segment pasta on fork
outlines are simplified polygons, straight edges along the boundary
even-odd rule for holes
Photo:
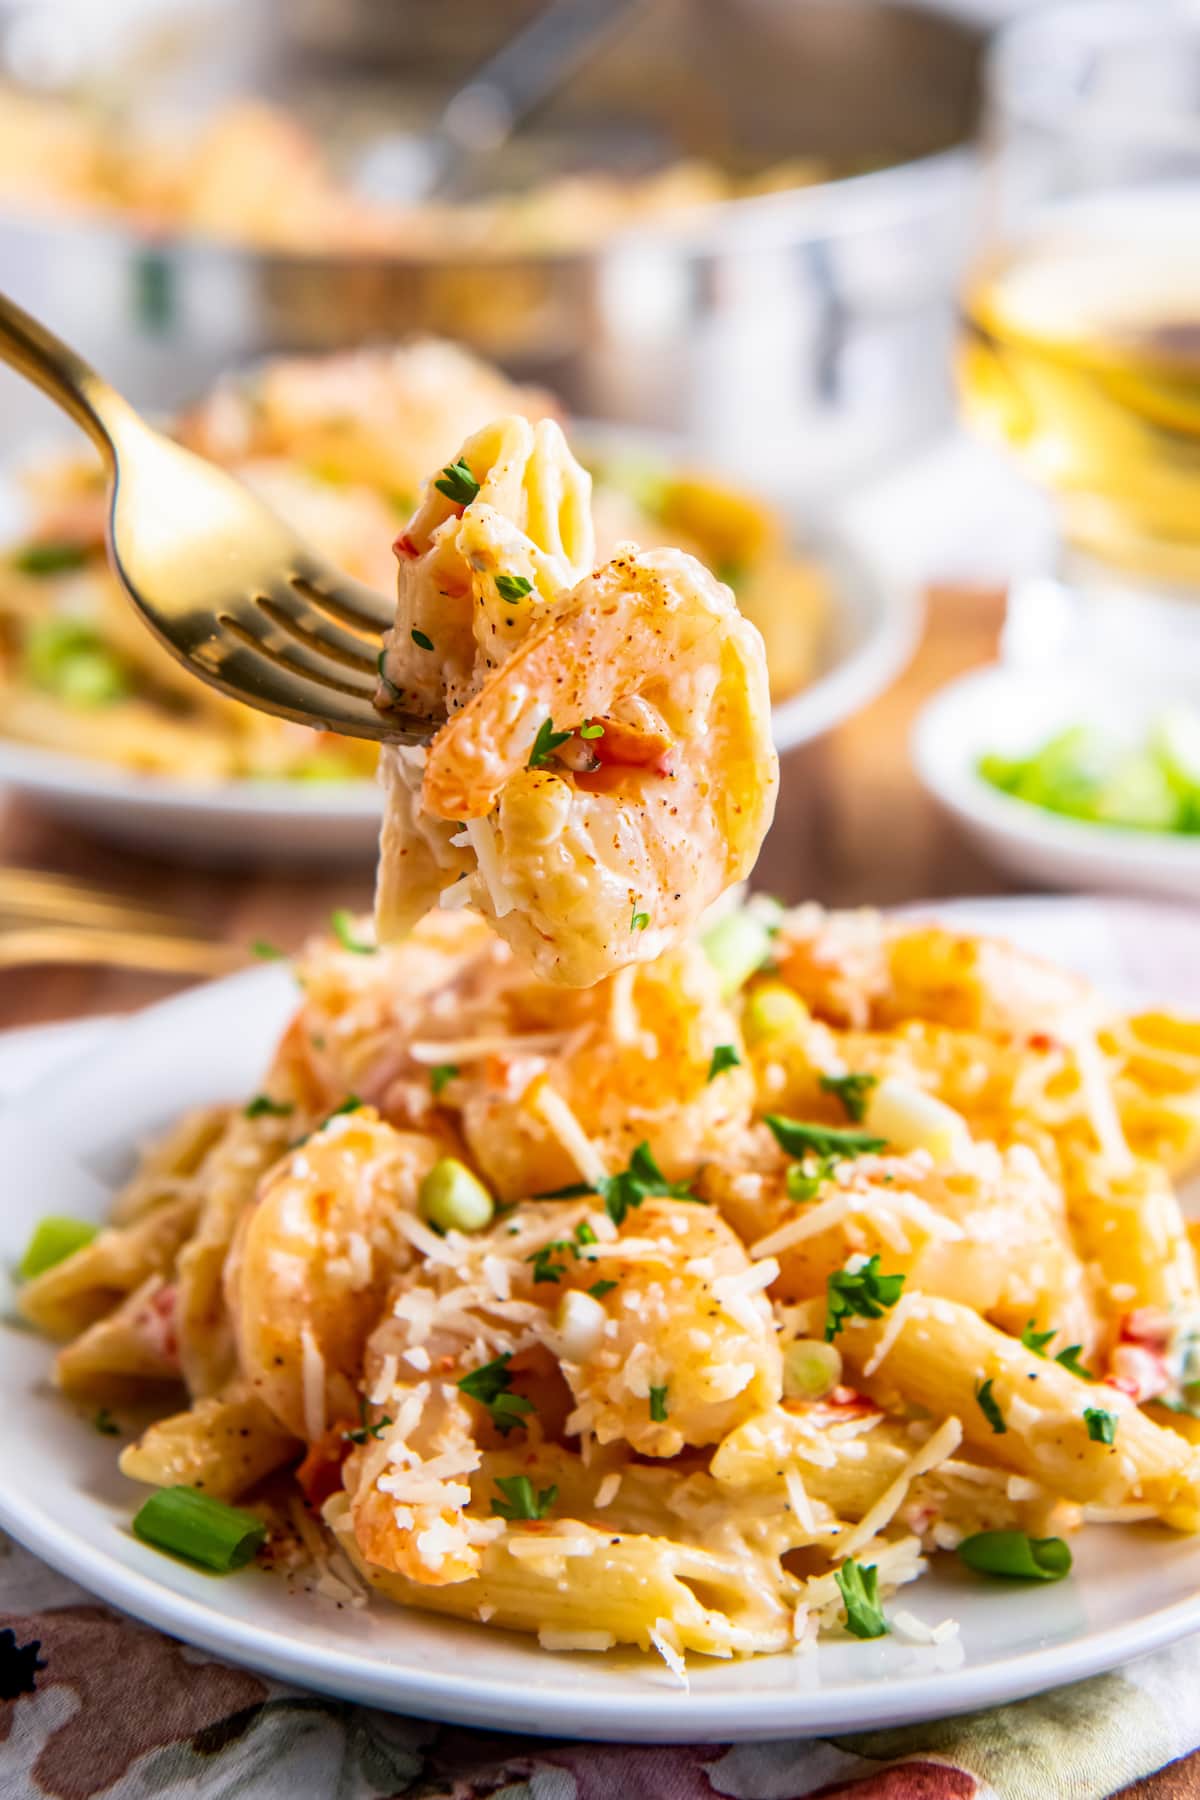
[[[867,1637],[919,1629],[893,1595],[950,1552],[983,1578],[1062,1579],[1076,1532],[1142,1520],[1183,1533],[1200,1530],[1200,1274],[1174,1182],[1200,1160],[1200,1026],[1162,1013],[1118,1015],[1085,985],[1006,946],[929,927],[750,902],[663,951],[572,990],[527,967],[476,911],[435,909],[392,944],[314,941],[300,963],[302,999],[256,1096],[185,1120],[150,1151],[105,1228],[24,1283],[24,1315],[59,1340],[57,1383],[89,1408],[151,1401],[156,1418],[121,1450],[124,1474],[157,1490],[142,1512],[183,1493],[187,1526],[142,1525],[151,1540],[196,1556],[196,1508],[268,1542],[269,1556],[341,1603],[393,1602],[530,1633],[552,1650],[640,1646],[680,1669],[687,1653],[726,1658],[805,1649],[827,1632]]]
[[[397,549],[400,565],[397,619],[380,664],[379,704],[430,718],[449,715],[427,750],[386,750],[383,763],[389,803],[382,844],[376,921],[383,939],[405,932],[438,899],[473,903],[539,974],[568,986],[587,986],[627,963],[652,960],[752,866],[773,814],[778,777],[762,641],[727,589],[685,551],[624,548],[595,570],[589,478],[571,456],[558,425],[513,415],[478,431],[428,489]]]

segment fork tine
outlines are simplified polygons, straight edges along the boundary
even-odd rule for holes
[[[297,594],[289,587],[272,589],[271,594],[254,596],[254,605],[279,629],[320,655],[327,657],[350,674],[364,675],[374,682],[381,646],[378,636],[371,640],[351,634],[308,606],[299,607]]]
[[[259,621],[253,614],[239,617],[227,612],[218,613],[218,623],[225,632],[259,655],[295,677],[319,683],[327,689],[369,703],[374,689],[374,681],[361,666],[349,668],[327,655],[318,638],[311,642],[294,630],[292,621],[282,614],[276,620],[259,596],[254,604],[264,629],[255,629]]]
[[[216,621],[218,628],[207,641],[194,647],[189,658],[204,678],[236,699],[308,726],[369,740],[408,743],[427,743],[431,730],[429,721],[382,715],[371,702],[371,688],[329,673],[329,663],[322,664],[305,646],[291,639],[273,648],[224,613]]]
[[[364,635],[377,638],[395,623],[395,603],[365,584],[352,579],[316,560],[300,559],[290,584],[299,595],[336,621]]]

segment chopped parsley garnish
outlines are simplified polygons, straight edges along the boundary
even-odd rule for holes
[[[852,1315],[876,1319],[898,1302],[905,1280],[904,1273],[882,1275],[879,1268],[880,1258],[877,1252],[857,1270],[846,1268],[832,1272],[827,1279],[827,1296],[824,1335],[826,1343],[832,1341],[841,1329],[846,1319]]]
[[[873,1639],[887,1634],[889,1630],[878,1597],[878,1571],[875,1565],[862,1566],[849,1557],[835,1572],[835,1579],[845,1607],[847,1632],[861,1639]]]
[[[524,1423],[522,1415],[534,1411],[532,1402],[524,1396],[510,1392],[511,1380],[509,1369],[512,1353],[505,1353],[469,1373],[457,1382],[458,1389],[487,1408],[493,1424],[504,1436]]]
[[[531,769],[544,766],[557,748],[572,736],[570,730],[558,732],[554,731],[552,718],[547,717],[540,725],[526,766]]]
[[[583,739],[591,741],[600,738],[604,735],[605,729],[604,724],[588,719],[579,729],[579,736]]]
[[[878,1085],[878,1076],[866,1073],[848,1073],[841,1076],[822,1074],[819,1080],[820,1090],[838,1096],[848,1118],[855,1124],[861,1123],[865,1115],[870,1092]]]
[[[79,568],[86,564],[89,553],[85,547],[67,540],[55,541],[45,540],[28,543],[11,556],[12,566],[22,573],[40,577]]]
[[[1068,1346],[1056,1355],[1054,1360],[1075,1375],[1088,1382],[1094,1382],[1097,1378],[1093,1373],[1082,1366],[1078,1360],[1082,1349],[1081,1344],[1074,1344]]]
[[[331,915],[331,927],[342,948],[349,952],[363,955],[376,953],[378,947],[373,943],[357,938],[354,931],[354,916],[347,908],[335,908]]]
[[[808,1152],[825,1157],[850,1158],[884,1150],[888,1141],[865,1132],[797,1121],[769,1113],[765,1119],[781,1148],[790,1155],[801,1157]]]
[[[617,1281],[609,1279],[602,1279],[591,1285],[587,1290],[588,1294],[597,1300],[601,1299],[617,1286]]]
[[[386,1415],[373,1423],[367,1419],[365,1400],[360,1400],[360,1423],[358,1427],[347,1429],[341,1434],[344,1440],[356,1445],[362,1445],[371,1439],[378,1440],[386,1429],[392,1425],[393,1421],[391,1417]]]
[[[101,1407],[95,1414],[92,1421],[94,1429],[103,1436],[120,1436],[121,1428],[107,1407]]]
[[[794,1201],[806,1202],[817,1197],[822,1188],[832,1179],[841,1159],[835,1156],[825,1156],[815,1159],[807,1158],[802,1162],[792,1164],[788,1167],[785,1178],[787,1195]]]
[[[252,941],[250,951],[253,957],[260,960],[281,960],[285,958],[286,954],[283,950],[266,940],[260,938]]]
[[[503,573],[495,575],[495,586],[502,599],[511,602],[515,602],[529,595],[532,590],[532,582],[523,576],[511,576]]]
[[[648,912],[640,911],[635,908],[631,913],[630,931],[643,930],[647,927],[650,921],[650,916]]]
[[[557,1252],[569,1250],[574,1248],[568,1240],[555,1240],[534,1252],[524,1259],[533,1266],[533,1283],[558,1282],[565,1271],[566,1264],[553,1260]]]
[[[330,1112],[308,1133],[293,1142],[289,1147],[293,1151],[299,1149],[317,1133],[330,1124],[332,1120],[344,1114],[352,1113],[363,1106],[362,1100],[356,1095],[352,1094]]]
[[[598,1241],[595,1231],[587,1220],[582,1220],[575,1226],[573,1234],[574,1246],[582,1246],[595,1245]],[[574,1252],[578,1256],[579,1252],[577,1247]]]
[[[597,1192],[603,1197],[609,1217],[619,1226],[630,1209],[639,1206],[648,1197],[667,1197],[696,1201],[698,1197],[691,1192],[687,1182],[668,1182],[656,1162],[648,1142],[644,1141],[633,1151],[628,1168],[614,1176],[601,1178],[597,1185],[577,1184],[539,1196],[543,1198],[575,1198]]]
[[[1030,1319],[1021,1334],[1020,1341],[1023,1346],[1042,1359],[1046,1357],[1046,1346],[1055,1335],[1055,1328],[1040,1332],[1035,1330],[1035,1321]]]
[[[470,504],[476,499],[481,486],[462,457],[442,470],[441,477],[434,482],[435,488],[455,504],[465,506]]]
[[[434,1065],[430,1072],[430,1081],[432,1093],[435,1098],[439,1097],[449,1082],[458,1077],[460,1072],[458,1066],[450,1063]]]
[[[277,1101],[268,1095],[260,1093],[252,1098],[244,1109],[244,1116],[249,1119],[265,1116],[275,1116],[282,1117],[290,1115],[294,1110],[294,1104],[290,1102]]]
[[[649,1389],[649,1415],[652,1422],[661,1423],[666,1421],[668,1417],[667,1398],[668,1388],[666,1384],[659,1386],[651,1385]]]
[[[709,1083],[717,1076],[727,1070],[740,1065],[742,1060],[735,1046],[731,1044],[719,1044],[713,1049],[707,1079]]]
[[[426,651],[431,651],[435,648],[433,642],[426,633],[414,626],[410,632],[412,642]]]
[[[1054,1581],[1064,1578],[1072,1567],[1072,1557],[1068,1546],[1060,1537],[1033,1538],[1017,1530],[989,1530],[968,1536],[956,1548],[961,1561],[972,1570],[1011,1579]]]
[[[1101,1408],[1086,1408],[1083,1415],[1090,1441],[1112,1446],[1115,1437],[1118,1421],[1117,1414]]]
[[[988,1378],[976,1384],[975,1398],[993,1433],[1000,1435],[1007,1433],[1007,1426],[999,1405],[993,1394],[993,1378]]]
[[[492,1514],[508,1521],[543,1519],[557,1500],[557,1486],[553,1485],[535,1493],[530,1478],[522,1474],[509,1477],[496,1477],[496,1485],[504,1498],[490,1502]]]

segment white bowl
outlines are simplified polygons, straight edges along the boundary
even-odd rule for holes
[[[1109,891],[1200,901],[1200,838],[1093,824],[1057,815],[995,789],[978,774],[978,758],[989,751],[1012,756],[1026,755],[1057,732],[1075,724],[1096,724],[1136,739],[1171,698],[1187,698],[1186,682],[1171,684],[1165,678],[1141,689],[1113,674],[1036,671],[993,665],[962,677],[939,692],[920,714],[912,738],[913,761],[923,784],[987,856],[1004,869],[1046,885],[1079,890]]]

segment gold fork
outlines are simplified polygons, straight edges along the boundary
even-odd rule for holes
[[[0,866],[0,918],[102,927],[129,927],[174,935],[188,935],[190,927],[177,914],[146,905],[82,879],[14,866]]]
[[[383,596],[328,564],[235,478],[152,429],[84,360],[8,298],[0,294],[0,358],[37,385],[91,435],[104,457],[110,485],[109,545],[111,560],[128,596],[154,634],[192,673],[237,701],[315,727],[366,739],[426,743],[438,722],[378,711],[372,703],[383,632],[395,610]]]
[[[212,975],[228,972],[245,961],[244,953],[234,946],[195,937],[179,916],[147,907],[81,880],[36,870],[0,867],[0,970],[40,963],[98,964],[179,974]]]

